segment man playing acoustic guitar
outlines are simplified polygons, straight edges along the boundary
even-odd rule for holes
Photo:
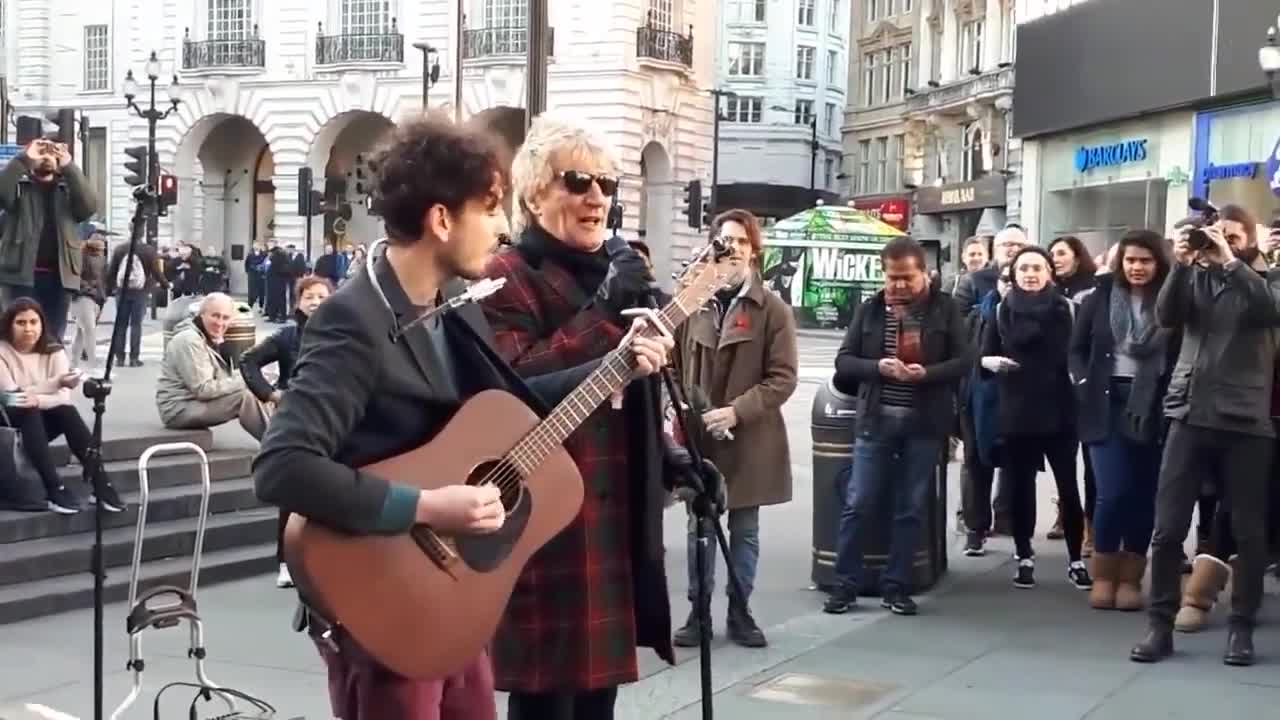
[[[452,485],[433,490],[388,481],[358,468],[429,443],[469,396],[490,388],[505,389],[532,406],[556,403],[590,373],[595,363],[521,381],[488,345],[491,333],[478,306],[466,306],[409,327],[421,314],[455,292],[458,281],[480,279],[506,225],[502,202],[508,176],[491,138],[446,122],[424,118],[400,125],[376,162],[373,198],[385,224],[388,248],[314,313],[305,331],[295,376],[266,433],[253,467],[257,492],[264,501],[338,531],[356,534],[403,534],[420,524],[442,533],[491,532],[503,526],[505,514],[499,491],[491,486]],[[486,653],[452,676],[430,679],[400,677],[368,656],[344,631],[341,618],[326,618],[306,606],[307,584],[295,574],[304,606],[302,617],[327,666],[333,714],[342,720],[489,720],[496,717],[492,670]],[[635,376],[650,375],[667,362],[671,339],[647,339],[636,333],[625,340],[635,357]],[[369,588],[371,613],[377,611],[376,595],[396,593],[396,579],[388,577],[385,587]]]

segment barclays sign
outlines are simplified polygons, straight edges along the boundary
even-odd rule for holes
[[[1144,138],[1111,144],[1092,146],[1082,146],[1077,149],[1074,155],[1074,165],[1077,172],[1086,172],[1096,168],[1117,166],[1134,162],[1141,162],[1146,160],[1148,156],[1147,145],[1149,139]]]

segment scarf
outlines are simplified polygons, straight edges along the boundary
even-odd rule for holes
[[[1046,370],[1065,364],[1072,326],[1071,305],[1052,285],[1035,292],[1028,292],[1014,285],[1000,304],[997,316],[997,327],[1007,355],[1025,366]]]
[[[897,324],[897,341],[895,357],[905,364],[924,364],[924,355],[922,344],[922,333],[925,308],[929,299],[928,289],[919,296],[907,302],[890,303],[886,296],[886,322],[893,322]]]
[[[1140,312],[1135,316],[1132,310],[1131,295],[1128,289],[1114,283],[1110,291],[1109,320],[1115,348],[1135,358],[1138,366],[1118,431],[1129,439],[1142,443],[1150,443],[1156,440],[1162,417],[1160,410],[1161,381],[1167,367],[1166,352],[1172,331],[1158,326],[1154,316],[1155,293],[1148,293],[1143,299]]]
[[[588,252],[569,247],[538,224],[527,226],[518,242],[523,248],[542,259],[549,260],[563,268],[577,281],[582,292],[589,297],[594,295],[605,278],[610,264],[608,254],[603,245],[594,251]]]

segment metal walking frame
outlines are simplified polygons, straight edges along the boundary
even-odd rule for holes
[[[209,510],[211,487],[208,456],[202,447],[190,442],[176,442],[153,445],[140,456],[138,462],[139,484],[139,502],[128,596],[129,610],[126,623],[130,644],[126,669],[133,672],[132,690],[110,716],[110,720],[118,720],[140,695],[145,662],[142,656],[141,634],[145,630],[177,627],[184,619],[190,626],[190,640],[188,657],[194,659],[197,682],[207,695],[217,694],[233,713],[237,710],[234,701],[208,677],[204,664],[206,657],[203,624],[200,618],[196,599],[204,538]],[[148,464],[154,455],[171,454],[184,451],[196,454],[201,460],[201,498],[189,582],[186,590],[173,586],[158,586],[148,589],[139,597],[138,588],[149,499]],[[148,604],[161,596],[172,596],[175,601],[165,604]]]

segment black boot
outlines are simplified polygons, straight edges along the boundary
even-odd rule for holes
[[[701,626],[698,609],[695,606],[690,612],[685,624],[674,633],[673,640],[673,644],[677,647],[683,647],[687,648],[698,647],[700,643],[700,638]]]
[[[1254,665],[1253,628],[1245,626],[1233,626],[1229,629],[1226,649],[1223,659],[1224,664],[1231,666],[1245,667]]]
[[[740,646],[751,648],[760,648],[768,646],[765,635],[751,615],[749,608],[736,601],[730,600],[727,621],[727,632],[730,639]]]
[[[1130,659],[1135,662],[1146,663],[1153,663],[1158,662],[1170,656],[1173,652],[1173,641],[1172,628],[1164,625],[1150,624],[1146,635],[1143,640],[1132,648],[1130,655]]]

